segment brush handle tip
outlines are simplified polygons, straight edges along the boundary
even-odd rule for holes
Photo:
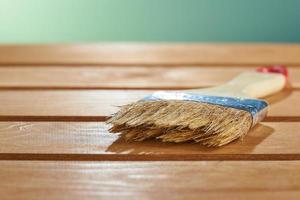
[[[266,66],[260,67],[256,69],[257,72],[266,73],[278,73],[284,75],[284,76],[287,80],[288,76],[288,72],[287,68],[283,65],[273,65],[269,66]]]

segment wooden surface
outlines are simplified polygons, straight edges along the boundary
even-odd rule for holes
[[[102,119],[112,114],[118,110],[118,106],[127,104],[138,100],[147,95],[152,93],[154,91],[148,90],[4,90],[0,91],[0,97],[1,101],[0,108],[1,111],[0,116],[0,120],[6,120],[5,116],[15,117],[16,116],[24,116],[24,118],[29,117],[47,117],[47,116],[60,118],[64,117],[85,118],[100,118]],[[300,107],[296,106],[294,107],[285,105],[295,105],[299,102],[300,94],[300,90],[286,90],[266,99],[272,104],[269,113],[269,117],[292,117],[290,116],[299,117]]]
[[[100,67],[90,66],[65,67],[61,66],[24,66],[4,67],[0,67],[0,89],[12,89],[16,88],[31,89],[188,89],[193,88],[214,86],[228,81],[240,73],[251,70],[255,70],[256,67],[242,66],[244,67],[226,67],[214,66],[210,67],[206,66],[201,67],[193,66],[178,66],[170,68],[159,66],[146,67],[144,66],[104,66]],[[300,88],[300,68],[296,67],[289,68],[290,75],[289,79],[293,83],[292,88]]]
[[[151,44],[118,43],[114,44],[64,45],[42,45],[20,46],[4,46],[0,47],[0,64],[5,65],[9,64],[12,65],[24,64],[29,65],[39,65],[37,64],[49,65],[53,64],[58,65],[84,65],[88,64],[99,65],[180,65],[184,64],[191,65],[242,65],[249,64],[253,65],[270,64],[277,64],[300,65],[300,46],[293,44],[251,44],[247,43],[243,44],[194,44],[190,43],[174,44],[163,43],[159,44]]]
[[[0,46],[0,199],[164,199],[299,199],[300,193],[300,109],[299,105],[300,99],[300,45],[281,44],[100,44],[96,45],[72,45]],[[287,64],[290,74],[290,82],[288,88],[276,95],[266,98],[271,104],[268,117],[248,133],[243,140],[236,141],[222,148],[206,148],[195,143],[172,144],[151,140],[139,143],[135,142],[128,143],[116,135],[108,132],[109,126],[103,122],[108,116],[118,110],[117,106],[137,100],[157,89],[172,90],[212,86],[224,83],[243,71],[254,70],[258,65]]]
[[[260,124],[250,131],[244,139],[232,143],[222,148],[207,148],[195,143],[184,143],[180,144],[164,143],[160,143],[156,141],[150,140],[141,143],[137,142],[126,142],[117,135],[108,132],[109,126],[102,122],[0,122],[0,158],[11,159],[38,159],[83,160],[153,160],[224,160],[228,159],[235,160],[287,160],[300,159],[300,141],[294,138],[300,138],[300,133],[296,132],[300,129],[300,124],[296,122],[266,122]]]
[[[299,198],[300,192],[300,161],[288,162],[282,161],[258,162],[240,161],[188,162],[89,162],[19,161],[0,161],[0,191],[1,199],[23,199],[31,193],[30,199],[72,199],[76,200],[87,199],[193,199],[223,199],[227,200],[238,199],[244,199],[248,200],[257,199],[295,199]]]

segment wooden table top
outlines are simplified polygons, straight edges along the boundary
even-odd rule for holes
[[[119,43],[117,44],[0,46],[0,199],[163,199],[289,199],[300,199],[300,192],[300,45],[286,44],[198,44],[192,43],[170,44],[153,44]],[[117,110],[117,106],[132,102],[158,89],[170,90],[208,87],[224,83],[243,71],[252,70],[261,65],[282,64],[288,65],[290,82],[288,88],[278,94],[267,98],[271,105],[268,117],[242,139],[221,148],[207,148],[198,144],[186,143],[181,144],[163,143],[153,140],[129,143],[108,132],[109,126],[104,123],[106,118]]]

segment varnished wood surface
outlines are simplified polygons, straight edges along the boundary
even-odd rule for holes
[[[295,200],[299,199],[300,191],[300,162],[296,161],[284,162],[285,161],[255,162],[244,161],[210,162],[59,162],[27,161],[0,161],[0,191],[1,199],[29,199],[33,200],[40,199],[50,200],[57,199],[155,199],[168,199],[223,199],[227,200],[238,199],[244,199],[248,200],[257,199],[271,200],[276,199],[284,199]]]
[[[120,199],[271,199],[299,199],[300,193],[300,144],[299,135],[300,109],[298,105],[300,101],[300,45],[292,44],[130,44],[121,44],[0,46],[0,199]],[[282,63],[289,67],[290,81],[288,89],[266,99],[271,103],[268,117],[245,136],[242,140],[236,141],[224,147],[211,149],[192,143],[175,144],[149,140],[141,143],[133,142],[129,143],[108,131],[109,126],[103,122],[109,115],[117,111],[117,107],[137,100],[156,90],[173,90],[212,86],[222,84],[241,72],[255,69],[257,66]]]
[[[7,89],[79,89],[166,89],[181,89],[213,86],[223,84],[239,74],[246,71],[254,70],[260,66],[226,67],[216,66],[210,67],[206,66],[200,67],[180,66],[174,67],[154,66],[150,67],[144,66],[84,66],[71,67],[57,66],[28,66],[26,67],[22,66],[6,67],[2,66],[0,69],[0,89],[6,88]],[[300,88],[300,68],[294,67],[289,67],[289,80],[292,88]]]
[[[193,65],[240,65],[249,64],[253,65],[270,64],[275,64],[300,65],[300,45],[292,44],[253,44],[249,43],[239,44],[223,44],[201,43],[197,44],[193,43],[185,43],[173,44],[163,43],[159,44],[115,43],[116,44],[60,45],[38,45],[24,46],[18,45],[0,46],[0,65],[24,64],[28,65],[37,64],[45,64],[84,65],[88,64],[105,65],[139,65],[143,64],[148,65],[180,65],[184,64]]]
[[[68,118],[72,117],[76,118],[95,119],[101,120],[117,111],[119,106],[127,104],[138,100],[154,92],[150,90],[4,90],[0,91],[0,97],[1,101],[0,108],[0,119],[5,121],[5,116],[13,117],[24,116],[24,119],[30,119],[30,117],[56,117],[60,119],[64,117]],[[300,98],[300,90],[295,90],[293,91],[288,89],[284,91],[266,99],[271,103],[269,113],[269,117],[279,116],[282,117],[298,117],[300,112],[300,106],[286,106],[289,105],[297,105]]]
[[[270,122],[262,123],[257,126],[245,136],[243,140],[236,141],[222,148],[208,148],[196,143],[184,143],[180,144],[164,143],[156,140],[150,140],[142,142],[127,142],[115,134],[108,133],[109,126],[102,122],[0,122],[0,158],[13,159],[31,159],[31,157],[38,159],[53,160],[57,159],[64,160],[74,160],[78,159],[83,160],[152,160],[150,159],[160,160],[245,160],[249,159],[254,160],[285,160],[300,159],[300,140],[294,139],[300,137],[300,124],[296,122]],[[16,154],[22,154],[20,157]]]

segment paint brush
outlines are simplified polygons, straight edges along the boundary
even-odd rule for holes
[[[268,107],[268,103],[264,100],[258,99],[278,92],[285,87],[287,79],[287,69],[283,66],[270,66],[258,68],[256,71],[251,71],[242,73],[230,81],[223,85],[204,89],[198,89],[178,91],[158,91],[136,102],[124,106],[106,122],[113,124],[109,132],[116,133],[120,133],[128,141],[142,141],[146,139],[153,138],[159,139],[164,142],[181,142],[194,141],[210,147],[217,146],[222,146],[246,135],[246,133],[266,116]]]

